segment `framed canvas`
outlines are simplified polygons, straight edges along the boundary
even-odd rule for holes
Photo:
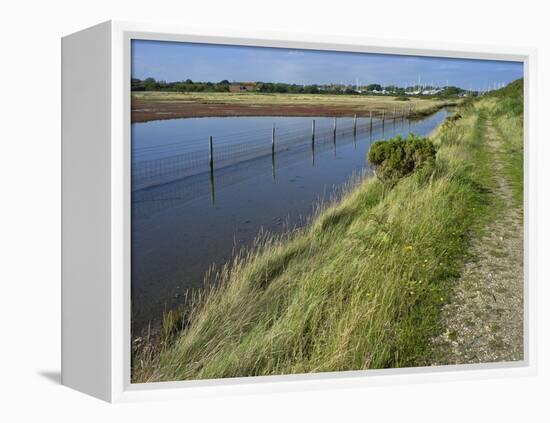
[[[526,49],[284,34],[252,34],[108,21],[62,39],[62,242],[62,384],[108,401],[174,398],[230,393],[263,392],[528,375],[536,372],[535,325],[534,225],[535,145],[531,137],[535,51]]]

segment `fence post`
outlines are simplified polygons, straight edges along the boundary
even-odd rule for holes
[[[275,151],[275,124],[273,124],[272,133],[272,155],[274,155]]]
[[[209,136],[209,161],[210,169],[213,170],[213,162],[214,164],[213,155],[213,137],[211,136]]]
[[[215,191],[214,170],[213,145],[213,137],[209,135],[209,160],[210,174],[210,178],[211,198],[212,206],[215,206]]]
[[[312,159],[312,166],[315,167],[315,144],[313,141],[311,145]]]
[[[311,139],[313,145],[315,141],[315,119],[313,119],[312,122],[312,130]]]
[[[370,119],[369,130],[371,134],[372,132],[372,111],[370,111],[369,114]]]
[[[273,152],[272,157],[272,177],[274,184],[276,180],[275,169],[275,155]]]
[[[212,206],[215,206],[216,201],[215,194],[215,185],[214,170],[212,166],[210,169],[210,180],[211,196],[211,200]]]
[[[353,132],[355,138],[357,131],[357,114],[355,114],[354,117],[354,123]]]

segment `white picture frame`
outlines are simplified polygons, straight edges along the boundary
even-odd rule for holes
[[[241,33],[205,28],[199,29],[176,25],[159,25],[110,21],[64,37],[62,43],[62,384],[110,402],[179,398],[213,395],[344,388],[365,386],[534,375],[537,368],[536,345],[536,256],[534,252],[537,220],[535,198],[537,174],[535,164],[536,144],[532,137],[536,63],[536,51],[532,49],[393,40],[295,34]],[[524,228],[524,360],[519,362],[402,369],[392,369],[313,374],[134,384],[130,382],[130,44],[132,39],[142,39],[288,48],[520,61],[524,64],[525,97]]]

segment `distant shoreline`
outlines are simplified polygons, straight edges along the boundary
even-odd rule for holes
[[[153,93],[149,95],[133,96],[131,104],[131,122],[144,122],[180,118],[248,116],[270,116],[321,117],[348,116],[369,117],[371,112],[375,116],[379,116],[385,111],[386,117],[391,118],[394,112],[408,114],[410,107],[411,111],[410,117],[416,118],[426,116],[446,106],[456,105],[459,100],[413,99],[406,101],[400,101],[393,97],[364,97],[339,95],[336,99],[332,96],[304,95],[297,96],[287,95],[270,95],[252,94],[236,96],[226,95],[217,93],[213,95],[204,94],[168,93]]]

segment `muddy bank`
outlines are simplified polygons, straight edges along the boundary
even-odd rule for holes
[[[260,116],[292,116],[301,117],[316,116],[320,117],[349,116],[368,117],[371,111],[374,116],[380,116],[385,109],[387,118],[391,118],[393,111],[395,107],[386,107],[382,104],[374,104],[367,106],[354,104],[346,105],[285,104],[277,105],[261,104],[263,105],[250,104],[199,103],[152,101],[132,99],[131,108],[131,116],[132,122],[144,122],[156,120],[196,117]],[[419,118],[431,114],[444,107],[456,105],[454,101],[431,107],[415,110],[411,113],[410,118]],[[405,102],[402,106],[406,106]]]

